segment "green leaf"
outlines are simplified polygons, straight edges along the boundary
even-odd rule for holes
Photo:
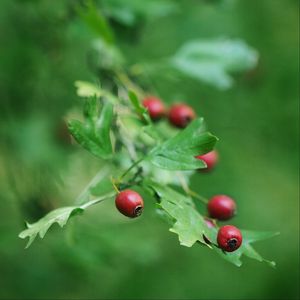
[[[137,96],[133,91],[129,91],[128,94],[130,100],[137,114],[143,119],[145,123],[149,125],[153,123],[152,122],[148,113],[147,109],[142,105]]]
[[[169,154],[163,155],[156,155],[151,158],[151,160],[152,164],[160,168],[170,170],[190,170],[202,168],[206,168],[206,164],[202,160],[196,159],[192,156],[179,155],[176,153],[172,153],[171,157],[166,156]]]
[[[102,91],[101,88],[96,85],[89,82],[83,81],[75,81],[75,86],[77,89],[77,95],[80,97],[92,97],[94,96],[99,97],[102,95]]]
[[[97,197],[101,196],[105,194],[106,194],[112,190],[112,183],[109,177],[105,178],[102,178],[102,180],[98,182],[97,182],[89,187],[89,193],[94,196]],[[109,174],[106,175],[109,176]]]
[[[68,126],[69,130],[74,138],[83,148],[87,150],[94,155],[101,158],[107,158],[107,153],[105,152],[94,138],[88,129],[86,125],[83,124],[77,120],[73,120],[68,123]]]
[[[246,236],[248,242],[250,243],[259,241],[271,238],[275,236],[279,235],[279,232],[261,231],[255,231],[243,230],[243,235]]]
[[[110,102],[106,102],[103,106],[100,116],[96,122],[95,127],[96,132],[96,136],[98,140],[101,145],[101,148],[104,149],[105,153],[107,154],[111,154],[112,152],[112,145],[110,137],[110,131],[112,123],[113,117],[113,106]]]
[[[201,40],[191,41],[182,46],[174,56],[172,57],[170,62],[173,67],[186,75],[194,78],[221,89],[226,89],[232,86],[233,80],[229,73],[236,72],[240,72],[248,70],[252,68],[257,64],[258,56],[257,52],[245,44],[242,40],[220,39],[208,40]]]
[[[194,174],[194,170],[186,171],[176,171],[175,175],[174,176],[174,172],[170,172],[170,170],[162,169],[163,168],[158,168],[149,161],[143,161],[142,166],[145,177],[151,178],[155,181],[160,183],[162,185],[169,185],[177,186],[181,187],[183,180],[188,185],[190,181],[190,177]]]
[[[55,223],[57,223],[62,227],[66,224],[71,215],[75,215],[83,211],[84,210],[79,207],[78,207],[72,206],[74,207],[65,207],[57,209],[51,212],[37,222],[32,224],[27,223],[27,229],[21,232],[19,235],[20,238],[24,239],[28,237],[29,239],[28,244],[27,242],[26,249],[30,246],[37,236],[38,234],[42,240],[43,236],[44,237],[50,227]]]
[[[94,97],[90,97],[86,102],[85,100],[83,111],[84,116],[88,121],[91,125],[96,121],[99,114],[99,110],[98,101],[99,101],[97,97],[93,96]]]
[[[124,63],[125,59],[121,52],[119,48],[114,45],[110,44],[108,44],[104,41],[101,39],[95,39],[92,43],[92,47],[90,55],[91,64],[96,68],[102,69],[108,71],[116,71],[120,69]]]
[[[153,0],[149,1],[131,0],[123,1],[125,0],[106,0],[102,1],[106,14],[115,20],[127,26],[132,26],[136,25],[142,18],[157,18],[165,16],[177,11],[178,9],[178,4],[174,3],[174,1],[168,0]]]
[[[154,190],[159,199],[159,206],[173,221],[173,226],[170,231],[177,234],[181,245],[185,246],[190,247],[197,242],[200,242],[206,245],[203,234],[206,234],[207,228],[204,218],[198,213],[196,209],[192,200],[188,197],[181,194],[177,192],[171,188],[166,186],[162,186],[152,181],[149,181],[144,184],[149,188]]]
[[[90,201],[80,206],[74,206],[58,208],[58,209],[52,211],[35,223],[32,224],[26,223],[27,229],[23,230],[18,236],[22,239],[29,238],[26,248],[28,248],[33,242],[38,235],[42,239],[43,239],[48,230],[53,224],[58,223],[60,227],[65,226],[68,221],[71,217],[83,212],[87,208],[97,203],[101,202],[110,197],[114,196],[115,192],[106,195],[101,198]]]
[[[146,135],[152,138],[152,139],[156,141],[156,142],[161,140],[162,138],[162,137],[156,127],[152,124],[148,125],[142,127],[142,132],[148,134]]]
[[[83,124],[77,120],[73,120],[68,123],[69,130],[77,142],[84,148],[90,152],[94,155],[101,158],[106,159],[110,157],[112,153],[112,145],[110,137],[110,132],[112,124],[113,118],[113,106],[110,102],[105,102],[102,107],[100,114],[99,111],[99,102],[96,97],[92,97],[87,100],[84,106],[84,113],[85,119]]]
[[[101,12],[97,9],[92,0],[88,0],[86,3],[86,7],[82,7],[78,6],[77,11],[82,20],[93,30],[98,34],[99,34],[104,41],[109,44],[113,44],[114,42],[114,35]]]
[[[146,133],[149,138],[150,136],[152,140],[157,140],[155,141],[161,140],[162,137],[160,133],[157,129],[152,122],[147,109],[142,105],[137,96],[133,91],[129,91],[128,93],[129,99],[135,110],[136,114],[140,117],[142,122],[143,122],[143,126],[141,128],[140,136],[141,138],[141,133]]]
[[[156,166],[164,169],[173,170],[191,170],[201,168],[205,168],[206,164],[202,161],[195,158],[195,156],[206,153],[212,150],[217,140],[217,138],[206,131],[203,118],[199,118],[195,120],[187,127],[176,135],[152,149],[146,158],[146,159],[150,161]]]
[[[217,247],[217,237],[218,229],[215,227],[208,227],[204,218],[196,209],[192,200],[188,197],[181,194],[169,187],[161,185],[149,179],[144,181],[144,187],[153,191],[158,201],[159,206],[167,216],[167,218],[173,225],[170,231],[178,234],[180,244],[189,247],[198,242],[205,244],[216,251],[224,259],[237,266],[242,266],[242,256],[246,256],[261,262],[265,262],[272,267],[275,267],[275,262],[264,259],[252,246],[251,244],[258,241],[273,237],[280,233],[274,232],[259,232],[244,230],[242,230],[243,242],[240,248],[233,252],[225,252]],[[207,242],[209,239],[210,243]]]
[[[102,97],[108,98],[111,103],[116,103],[120,100],[109,91],[104,89],[99,85],[94,84],[86,81],[79,81],[79,80],[74,82],[74,84],[76,88],[76,92],[79,97],[88,98],[94,97],[98,98],[102,96]]]
[[[244,230],[241,230],[243,238],[242,246],[237,250],[233,252],[225,252],[216,247],[215,248],[218,254],[222,256],[226,260],[235,265],[239,267],[242,265],[242,259],[241,261],[242,256],[246,256],[250,258],[254,259],[260,262],[266,262],[269,266],[274,267],[276,266],[275,262],[265,259],[253,248],[251,244],[255,242],[267,239],[278,235],[278,232],[260,232]],[[205,234],[211,242],[215,244],[217,243],[217,228],[212,228]]]

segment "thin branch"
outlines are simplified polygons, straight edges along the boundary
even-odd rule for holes
[[[134,167],[135,167],[140,163],[142,162],[144,158],[140,158],[140,159],[136,161],[122,174],[120,178],[120,182]]]
[[[201,201],[203,204],[207,205],[208,201],[209,200],[200,195],[194,191],[190,189],[185,179],[181,173],[180,172],[176,172],[177,175],[181,185],[186,194]]]
[[[108,175],[109,171],[108,167],[105,167],[101,169],[91,180],[79,195],[76,199],[75,202],[76,204],[80,204],[83,202],[82,199],[89,195],[89,188],[99,181],[101,179]]]
[[[85,209],[91,206],[99,203],[109,199],[115,196],[115,192],[114,192],[107,194],[103,196],[90,201],[80,206],[80,208]]]

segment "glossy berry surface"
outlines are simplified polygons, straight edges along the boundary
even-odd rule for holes
[[[115,200],[115,203],[116,207],[119,211],[119,212],[128,217],[133,218],[140,216],[143,210],[144,205],[142,197],[136,192],[132,190],[124,190],[118,194]]]
[[[215,150],[212,151],[207,153],[203,155],[196,156],[196,158],[202,160],[206,163],[207,167],[207,168],[203,170],[210,170],[214,168],[218,161],[218,152]]]
[[[220,248],[225,251],[228,252],[232,252],[236,250],[241,246],[242,242],[242,235],[239,229],[234,226],[230,225],[225,225],[219,229],[217,237],[217,242]]]
[[[234,216],[234,215],[236,211],[236,205],[235,201],[231,198],[225,195],[216,195],[209,200],[207,207],[209,215],[212,218],[220,220],[227,220]]]
[[[189,106],[185,104],[175,104],[170,108],[169,115],[169,119],[170,123],[177,127],[182,128],[186,127],[196,116],[196,115],[193,109]]]
[[[143,106],[147,108],[150,116],[152,120],[158,120],[162,118],[165,114],[165,107],[162,101],[158,98],[151,96],[152,97],[148,97],[143,100]]]

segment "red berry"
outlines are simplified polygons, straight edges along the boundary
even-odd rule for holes
[[[218,160],[218,152],[215,150],[212,151],[207,153],[203,155],[196,156],[196,158],[202,160],[206,163],[207,167],[205,170],[211,170],[217,164]]]
[[[136,192],[132,190],[124,190],[118,194],[115,200],[115,203],[116,207],[119,211],[119,212],[128,217],[133,218],[140,216],[143,210],[144,205],[142,197]]]
[[[158,120],[164,116],[165,114],[165,107],[161,100],[158,98],[151,96],[152,97],[148,97],[143,100],[143,104],[148,110],[150,116],[152,120]]]
[[[234,216],[236,209],[236,205],[234,200],[229,197],[225,195],[216,195],[210,199],[207,206],[210,217],[213,218],[220,220],[227,220]]]
[[[183,104],[175,104],[170,108],[169,115],[169,119],[170,123],[171,123],[177,127],[182,128],[186,127],[196,116],[195,112],[194,111],[190,106]]]
[[[236,250],[241,246],[242,242],[242,235],[239,229],[234,226],[230,225],[225,225],[219,229],[217,237],[217,242],[220,248],[225,251],[228,252],[232,252]]]

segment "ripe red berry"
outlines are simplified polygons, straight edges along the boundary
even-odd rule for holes
[[[196,158],[202,160],[206,163],[207,167],[205,170],[209,170],[213,169],[216,164],[217,164],[218,160],[218,152],[215,150],[212,151],[207,153],[203,155],[196,156]]]
[[[152,97],[148,97],[143,100],[143,104],[148,110],[150,116],[152,120],[158,120],[164,116],[165,114],[165,107],[162,101],[159,99],[155,97],[151,96]]]
[[[213,218],[220,220],[227,220],[234,216],[236,209],[236,205],[234,200],[229,197],[225,195],[216,195],[210,199],[207,206],[208,212],[210,217]]]
[[[176,126],[176,127],[183,128],[187,126],[196,116],[196,115],[193,109],[189,106],[185,104],[175,104],[170,108],[169,115],[169,119],[170,123]]]
[[[119,211],[119,212],[128,217],[133,218],[140,216],[143,210],[144,205],[142,197],[136,192],[132,190],[124,190],[118,194],[115,200],[115,203],[116,207]]]
[[[242,235],[239,229],[234,226],[230,225],[225,225],[219,229],[217,237],[217,242],[220,248],[225,251],[228,252],[232,252],[236,250],[241,246],[242,242]]]

